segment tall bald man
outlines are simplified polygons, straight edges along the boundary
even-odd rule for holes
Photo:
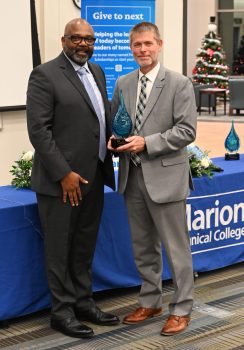
[[[93,330],[78,321],[83,320],[102,325],[113,325],[119,323],[118,317],[101,311],[95,304],[92,295],[92,281],[91,268],[103,205],[104,195],[104,184],[114,189],[114,175],[111,155],[106,148],[106,143],[110,135],[110,128],[107,120],[109,116],[109,103],[107,98],[105,77],[102,70],[98,65],[88,62],[92,56],[95,40],[93,28],[83,19],[78,18],[70,21],[65,27],[64,34],[61,39],[63,50],[58,57],[35,68],[30,75],[27,96],[27,117],[29,137],[35,151],[34,161],[32,173],[32,189],[36,192],[39,211],[42,226],[45,236],[45,251],[47,274],[52,300],[51,327],[67,335],[80,338],[93,336]]]

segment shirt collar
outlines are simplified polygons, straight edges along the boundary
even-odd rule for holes
[[[139,69],[139,79],[140,81],[141,77],[145,75],[151,82],[154,82],[159,71],[160,67],[160,63],[158,62],[156,66],[150,71],[146,74],[143,74]]]

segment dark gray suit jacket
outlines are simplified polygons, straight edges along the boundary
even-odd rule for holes
[[[27,121],[30,140],[35,150],[34,162],[32,172],[32,189],[38,193],[54,196],[62,196],[62,189],[59,181],[71,171],[77,172],[82,177],[89,181],[89,185],[83,185],[83,191],[89,191],[89,186],[92,182],[95,174],[98,161],[99,143],[99,122],[94,109],[85,89],[74,69],[62,52],[57,58],[35,68],[30,75],[27,94]],[[89,63],[89,67],[95,79],[103,99],[107,124],[107,139],[110,134],[110,126],[108,120],[110,113],[110,107],[107,98],[105,77],[101,68],[95,64]],[[103,167],[105,184],[114,189],[114,175],[111,155],[108,151]]]

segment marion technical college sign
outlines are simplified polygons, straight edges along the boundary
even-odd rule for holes
[[[242,261],[243,257],[244,243],[244,190],[238,190],[219,194],[214,194],[206,196],[189,197],[187,201],[187,221],[190,234],[191,247],[193,258],[197,254],[209,254],[210,259],[206,262],[206,267],[212,264],[214,269],[216,263],[215,259],[223,260],[223,266],[230,265],[225,263],[227,258],[231,262],[235,262]],[[211,254],[214,250],[214,259],[211,259]]]

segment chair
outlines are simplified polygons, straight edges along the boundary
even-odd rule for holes
[[[229,80],[229,114],[230,116],[233,115],[233,110],[236,109],[236,112],[238,116],[240,114],[240,110],[244,109],[244,79],[236,78],[237,79],[232,78],[230,79]]]
[[[210,84],[201,84],[193,82],[193,84],[195,95],[197,110],[198,112],[199,110],[199,90],[204,89],[210,88],[214,88],[214,85]],[[209,108],[209,96],[205,95],[202,95],[201,102],[201,107],[205,107]],[[210,96],[210,108],[211,106],[214,112],[216,108],[216,106],[214,96]]]

